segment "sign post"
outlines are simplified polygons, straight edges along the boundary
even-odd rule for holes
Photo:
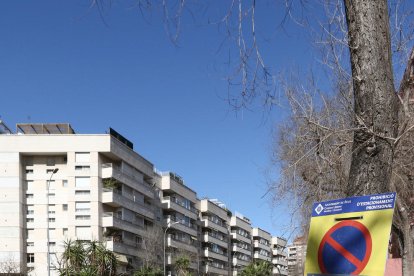
[[[330,275],[364,275],[375,276],[384,274],[389,238],[395,202],[396,193],[382,194],[354,197],[314,203],[308,240],[305,268],[305,276]]]

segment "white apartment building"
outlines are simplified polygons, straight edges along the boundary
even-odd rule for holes
[[[69,239],[94,240],[106,241],[107,247],[116,253],[120,262],[124,264],[123,269],[140,265],[145,257],[142,242],[155,223],[161,222],[161,212],[154,203],[157,199],[153,188],[155,174],[151,163],[132,150],[132,143],[111,129],[110,134],[98,135],[76,135],[69,124],[19,124],[17,128],[18,134],[4,132],[0,136],[0,257],[0,261],[13,262],[22,272],[26,272],[30,275],[47,275],[49,262],[52,276],[55,274],[56,256],[63,251],[63,243]]]
[[[230,233],[232,241],[231,249],[232,267],[232,275],[240,275],[240,274],[244,267],[248,266],[252,260],[252,241],[251,236],[252,230],[251,223],[249,219],[240,214],[236,213],[236,215],[233,215],[230,219]]]
[[[166,233],[167,235],[166,271],[167,275],[171,275],[175,273],[173,264],[178,257],[187,257],[191,259],[190,267],[194,273],[199,273],[200,258],[199,243],[198,220],[199,212],[197,208],[197,193],[185,185],[183,179],[179,176],[170,172],[160,174],[161,178],[157,185],[161,193],[161,199],[163,210],[164,220],[169,228]]]
[[[286,247],[287,243],[286,239],[284,239],[280,237],[272,237],[271,244],[272,249],[272,253],[273,273],[275,275],[288,275],[287,256]]]
[[[219,202],[207,199],[203,199],[198,202],[200,213],[201,226],[202,230],[201,236],[202,244],[202,262],[201,273],[208,275],[219,276],[229,275],[230,271],[229,260],[230,252],[229,248],[230,246],[228,226],[227,219],[229,212],[224,205],[219,203]]]
[[[271,245],[271,241],[272,237],[271,234],[260,228],[256,227],[252,229],[253,249],[253,257],[254,261],[264,261],[271,262],[272,260]]]
[[[269,233],[259,228],[252,229],[249,219],[239,214],[234,215],[221,203],[216,200],[198,200],[196,192],[187,186],[181,177],[171,172],[161,173],[156,171],[153,164],[134,151],[132,143],[112,129],[106,134],[76,134],[69,124],[18,124],[16,134],[0,121],[0,263],[10,263],[21,272],[30,275],[57,275],[58,259],[63,250],[65,241],[74,240],[92,240],[103,241],[108,249],[115,253],[120,264],[119,272],[128,272],[148,263],[156,264],[162,267],[165,261],[166,275],[176,275],[173,262],[182,255],[190,258],[190,267],[194,275],[239,275],[242,269],[255,259],[270,261],[273,253],[273,264],[278,266],[282,272],[287,270],[282,248],[287,245],[285,240],[272,238]]]

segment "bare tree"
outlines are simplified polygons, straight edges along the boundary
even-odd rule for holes
[[[146,237],[143,238],[143,252],[144,256],[143,261],[143,265],[147,267],[158,268],[162,268],[163,258],[163,229],[161,225],[155,224],[152,227],[147,233]]]
[[[352,145],[354,133],[364,126],[353,126],[352,121],[354,114],[350,100],[353,96],[351,86],[344,84],[338,85],[336,94],[328,97],[315,87],[311,77],[308,85],[286,86],[286,93],[291,110],[291,115],[280,128],[275,141],[275,149],[274,162],[282,166],[282,178],[272,187],[279,199],[288,196],[301,205],[304,232],[308,225],[312,202],[351,195],[349,190],[356,187],[350,186],[348,179],[354,149]],[[414,128],[412,91],[414,91],[414,51],[406,68],[401,87],[398,94],[401,100],[399,107],[399,127],[398,134],[392,144],[395,156],[391,163],[393,173],[390,181],[386,187],[386,191],[397,191],[398,197],[392,229],[399,241],[403,263],[404,275],[412,275],[413,252],[414,186],[413,170],[414,158],[413,152],[414,144],[413,132]],[[300,83],[291,80],[287,83]]]
[[[14,276],[21,275],[25,275],[25,272],[21,270],[20,263],[15,261],[11,256],[10,258],[6,259],[1,262],[0,263],[0,275]]]

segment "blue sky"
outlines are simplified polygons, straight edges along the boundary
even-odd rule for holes
[[[264,114],[261,108],[253,106],[251,111],[234,112],[223,98],[227,92],[227,84],[223,79],[229,72],[226,63],[231,44],[227,43],[218,51],[224,37],[223,30],[207,22],[212,19],[219,18],[228,2],[215,1],[202,12],[196,13],[196,21],[185,13],[178,46],[173,45],[165,33],[161,15],[156,9],[144,19],[138,11],[125,2],[117,2],[104,14],[105,24],[95,9],[90,9],[87,1],[72,1],[1,1],[0,7],[0,91],[2,106],[0,110],[1,119],[14,128],[14,124],[25,122],[70,122],[77,133],[104,133],[110,126],[134,143],[135,150],[152,162],[161,171],[173,171],[182,176],[190,187],[197,191],[199,197],[217,198],[227,204],[229,208],[251,218],[253,225],[267,230],[274,235],[287,235],[283,226],[288,225],[286,211],[283,207],[272,208],[268,199],[261,199],[266,190],[264,171],[270,166],[271,129],[283,116],[283,107]],[[312,63],[312,49],[305,33],[295,26],[287,25],[285,31],[278,27],[284,13],[276,7],[265,4],[257,14],[260,41],[266,61],[276,73],[299,65]]]

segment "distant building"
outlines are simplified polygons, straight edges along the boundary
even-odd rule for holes
[[[198,236],[198,217],[199,211],[196,206],[197,202],[196,192],[185,185],[181,177],[171,172],[161,173],[161,180],[157,182],[157,186],[161,191],[161,199],[163,210],[164,220],[167,225],[171,226],[167,233],[166,250],[166,271],[167,275],[172,275],[174,271],[174,263],[177,258],[186,257],[191,260],[190,265],[191,270],[195,273],[199,273],[199,264],[200,256]]]
[[[249,265],[252,260],[252,235],[251,237],[252,230],[251,223],[249,219],[240,214],[237,213],[230,218],[230,232],[232,243],[231,251],[232,261],[232,275],[234,276],[239,275],[244,268]]]
[[[202,260],[201,273],[209,275],[229,275],[231,266],[230,265],[230,248],[231,242],[229,234],[227,217],[232,214],[223,205],[208,199],[201,199],[199,203],[201,226],[202,231],[201,235],[202,247]]]
[[[253,251],[253,257],[254,261],[264,261],[271,262],[272,260],[271,245],[271,241],[272,237],[271,234],[260,228],[256,227],[252,229]]]
[[[287,256],[286,247],[287,243],[286,239],[284,239],[280,237],[272,237],[271,243],[272,253],[273,274],[276,275],[288,275],[288,267]]]
[[[302,236],[296,238],[290,246],[289,244],[287,248],[288,250],[287,262],[288,266],[288,275],[291,276],[302,276],[304,273],[304,266],[306,255],[306,242],[305,238]]]

